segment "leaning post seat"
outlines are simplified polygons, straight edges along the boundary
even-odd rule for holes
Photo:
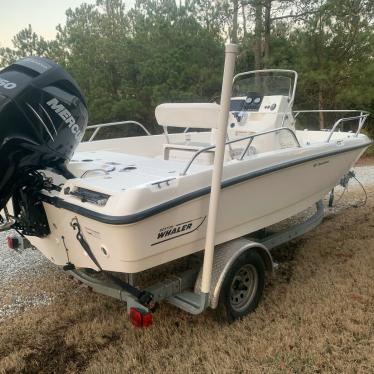
[[[156,120],[160,126],[169,126],[187,128],[204,128],[209,129],[218,128],[218,119],[220,111],[220,106],[216,103],[165,103],[156,107],[155,112]]]
[[[185,128],[212,129],[211,143],[207,143],[188,141],[181,143],[170,143],[164,144],[164,160],[171,160],[188,161],[198,151],[214,143],[214,132],[217,128],[218,124],[218,120],[221,108],[217,103],[167,103],[156,106],[155,114],[158,124],[163,127],[167,126]],[[208,150],[197,157],[196,163],[207,165],[213,164],[214,156],[214,149]]]

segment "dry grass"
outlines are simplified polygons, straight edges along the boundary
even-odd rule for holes
[[[151,329],[135,330],[129,323],[124,306],[118,301],[90,293],[87,289],[78,288],[60,272],[51,271],[48,279],[33,279],[25,291],[30,293],[38,289],[47,292],[53,289],[63,290],[52,305],[27,311],[0,324],[0,373],[82,373],[135,373],[152,372],[175,373],[194,372],[226,373],[230,372],[248,373],[372,373],[374,369],[374,218],[372,211],[374,204],[374,191],[371,191],[367,207],[348,209],[335,216],[329,216],[320,227],[299,239],[277,250],[274,256],[280,264],[280,269],[266,288],[264,299],[256,313],[231,325],[226,324],[217,311],[209,311],[199,316],[191,316],[164,303],[154,315],[155,323]]]

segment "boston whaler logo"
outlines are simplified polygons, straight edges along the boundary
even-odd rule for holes
[[[68,126],[75,137],[77,139],[78,139],[81,133],[80,129],[71,113],[67,110],[63,104],[59,103],[59,102],[55,97],[47,102],[47,105],[59,115]]]
[[[16,88],[17,86],[16,84],[8,81],[2,78],[0,78],[0,87],[2,87],[9,90],[12,89]]]
[[[329,160],[325,160],[325,161],[318,162],[313,164],[313,167],[316,167],[324,165],[329,163]]]
[[[206,216],[198,218],[166,227],[161,228],[157,234],[156,242],[150,245],[156,245],[169,240],[191,233],[196,230],[202,225],[206,218]]]

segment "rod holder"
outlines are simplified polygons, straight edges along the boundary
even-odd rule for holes
[[[204,257],[201,292],[209,295],[212,275],[213,261],[217,220],[223,167],[226,137],[232,90],[232,85],[234,74],[235,62],[238,51],[238,46],[234,44],[227,44],[225,47],[225,59],[220,104],[221,108],[218,120],[218,128],[216,132],[216,149],[214,158],[208,216]]]

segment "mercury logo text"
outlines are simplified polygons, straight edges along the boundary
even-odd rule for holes
[[[74,118],[71,114],[65,107],[63,104],[59,103],[59,102],[55,97],[47,102],[47,105],[59,115],[68,126],[75,137],[76,138],[78,139],[81,133],[81,132]]]

